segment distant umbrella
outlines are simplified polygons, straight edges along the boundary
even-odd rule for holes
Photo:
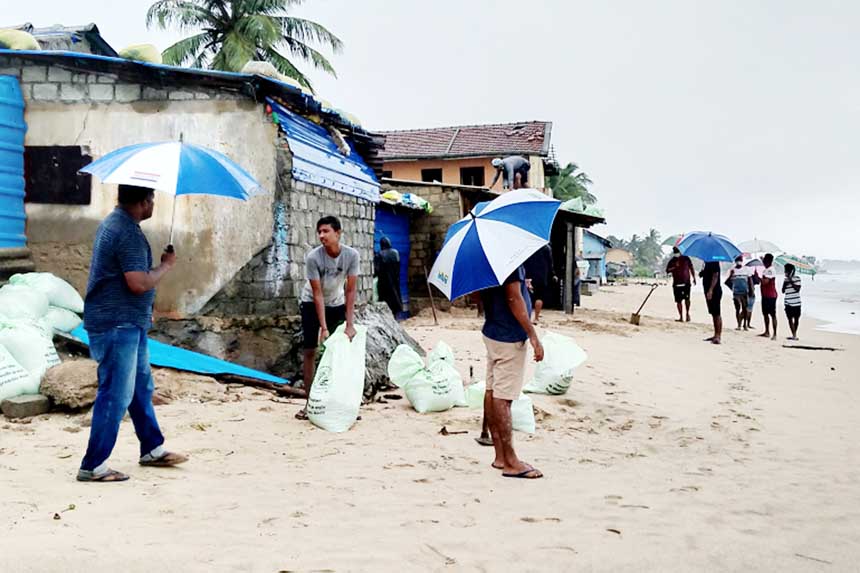
[[[764,240],[754,239],[739,243],[737,246],[745,252],[753,254],[762,253],[781,253],[782,249],[772,242]]]
[[[759,267],[764,267],[764,265],[760,258],[755,258],[747,262],[745,266],[758,268]]]
[[[799,274],[815,275],[818,272],[814,266],[798,257],[787,255],[781,255],[776,258],[775,262],[783,267],[787,264],[793,264]]]
[[[717,234],[709,232],[695,232],[686,234],[678,246],[682,254],[700,259],[706,262],[730,262],[743,253],[727,237]]]
[[[684,234],[677,234],[667,237],[661,244],[661,246],[668,246],[673,247],[678,245],[684,237]]]

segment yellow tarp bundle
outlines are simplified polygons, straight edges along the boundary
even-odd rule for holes
[[[0,29],[0,49],[25,50],[40,50],[41,48],[37,40],[30,34],[21,30],[7,29]]]

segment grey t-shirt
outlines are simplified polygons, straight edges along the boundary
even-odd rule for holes
[[[345,245],[341,245],[341,251],[337,257],[330,257],[323,246],[316,247],[308,253],[305,260],[306,276],[308,280],[305,285],[300,298],[301,302],[313,302],[313,292],[309,280],[320,280],[323,292],[324,304],[330,307],[345,305],[345,293],[344,288],[347,277],[358,275],[359,267],[359,255],[357,250]]]

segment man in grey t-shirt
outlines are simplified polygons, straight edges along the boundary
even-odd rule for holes
[[[300,296],[300,305],[304,343],[303,364],[303,379],[309,396],[315,373],[316,352],[319,342],[324,341],[341,323],[346,322],[345,333],[351,341],[355,335],[354,313],[359,265],[359,254],[354,248],[340,244],[342,229],[340,221],[335,216],[326,216],[317,221],[317,232],[321,245],[308,253],[305,261],[307,281]],[[296,414],[297,419],[307,419],[306,407]]]
[[[494,187],[500,176],[503,178],[503,189],[516,189],[518,184],[520,188],[528,188],[528,175],[530,168],[530,161],[521,156],[509,156],[503,159],[498,158],[492,159],[492,166],[497,170],[494,178],[488,188]],[[520,181],[516,182],[516,175],[520,175]]]

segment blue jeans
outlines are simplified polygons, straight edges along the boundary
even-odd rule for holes
[[[128,410],[141,446],[141,457],[163,444],[164,439],[157,422],[152,402],[154,386],[150,366],[147,336],[145,329],[132,325],[121,325],[104,332],[89,334],[91,356],[98,362],[98,391],[93,410],[91,431],[86,453],[80,469],[92,471],[106,462],[115,446],[121,421]]]

